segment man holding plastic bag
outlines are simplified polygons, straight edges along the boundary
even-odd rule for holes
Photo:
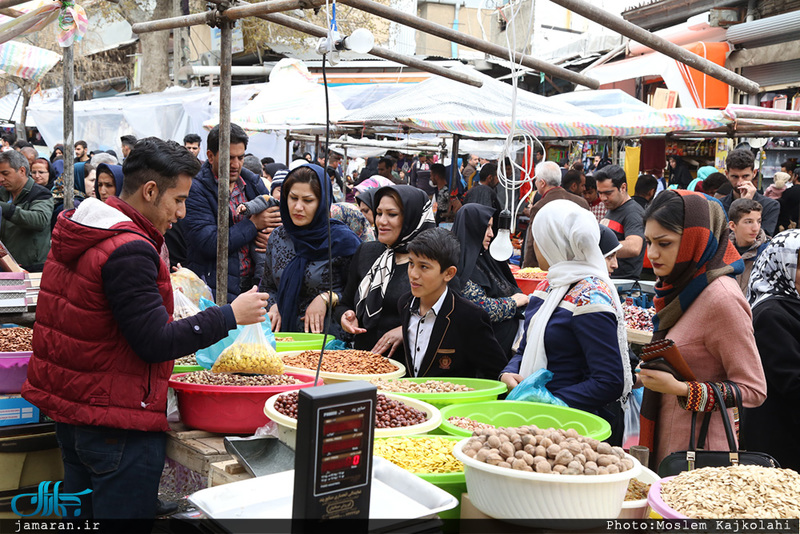
[[[195,157],[179,144],[150,137],[137,142],[123,164],[124,184],[120,198],[112,197],[105,203],[89,198],[78,209],[62,213],[54,229],[51,250],[44,268],[34,334],[34,349],[22,395],[56,421],[56,431],[64,462],[64,493],[92,492],[83,498],[80,516],[111,519],[154,518],[158,487],[165,459],[167,386],[174,360],[225,338],[236,325],[264,322],[267,294],[256,293],[256,288],[239,296],[231,305],[214,307],[182,320],[173,321],[173,295],[168,267],[158,255],[164,243],[163,233],[185,215],[185,202],[199,165]]]

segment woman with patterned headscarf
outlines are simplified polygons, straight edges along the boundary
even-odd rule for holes
[[[335,311],[334,318],[339,321],[344,331],[355,335],[354,344],[356,349],[367,350],[392,356],[402,343],[402,322],[398,305],[399,299],[410,291],[408,275],[408,244],[422,231],[435,226],[431,200],[422,190],[406,185],[394,185],[380,188],[375,192],[374,200],[377,241],[363,243],[353,257],[348,278],[341,305]]]
[[[685,191],[666,191],[658,195],[645,213],[645,237],[648,244],[648,257],[657,276],[653,341],[669,339],[675,343],[693,376],[679,380],[666,371],[639,369],[637,373],[646,389],[641,414],[640,444],[651,448],[651,463],[655,467],[670,453],[687,449],[693,412],[712,412],[716,404],[710,383],[722,388],[727,408],[735,406],[733,393],[726,381],[734,382],[741,391],[743,406],[758,407],[766,397],[766,384],[753,333],[750,309],[735,278],[744,268],[743,261],[730,240],[726,217],[720,204],[702,194]],[[709,424],[707,450],[726,450],[728,445],[720,417],[712,417]]]
[[[769,454],[775,458],[782,467],[800,471],[800,458],[797,454],[797,445],[800,441],[800,417],[796,408],[800,403],[800,302],[798,262],[800,251],[800,230],[789,230],[779,234],[773,239],[755,262],[748,290],[748,299],[752,307],[755,338],[762,362],[767,383],[767,400],[759,407],[745,410],[742,440],[746,440],[748,448]]]

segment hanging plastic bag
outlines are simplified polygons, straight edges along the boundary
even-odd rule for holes
[[[181,267],[170,275],[173,289],[180,289],[197,307],[201,298],[205,298],[213,302],[213,296],[209,287],[192,271],[186,268]]]
[[[553,373],[546,369],[540,369],[520,382],[508,395],[506,399],[519,401],[536,402],[567,407],[566,403],[556,397],[546,388],[546,384],[552,379]]]
[[[244,327],[237,337],[234,343],[222,352],[210,370],[214,373],[253,373],[269,375],[280,375],[284,373],[283,361],[267,340],[259,324],[252,324]]]
[[[174,307],[173,316],[174,320],[180,320],[198,314],[200,311],[199,307],[186,296],[181,290],[175,289],[173,291]]]
[[[230,331],[227,337],[208,347],[197,351],[196,356],[197,363],[207,369],[211,369],[213,365],[222,352],[236,341],[239,335],[246,327],[244,326],[239,326],[235,329]],[[274,349],[276,345],[275,337],[271,330],[270,320],[260,323],[260,327],[266,340]],[[201,297],[199,305],[201,311],[216,305],[211,300]]]
[[[640,414],[644,388],[638,388],[632,390],[627,403],[624,408],[625,425],[624,429],[623,446],[628,448],[632,445],[637,445],[639,441],[640,425]]]

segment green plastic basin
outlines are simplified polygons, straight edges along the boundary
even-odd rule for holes
[[[503,383],[495,380],[451,377],[422,377],[418,378],[404,378],[400,380],[418,383],[423,383],[430,381],[448,382],[471,387],[474,391],[444,393],[413,393],[397,392],[397,394],[427,402],[441,409],[449,405],[490,401],[496,400],[499,395],[506,393],[508,387]]]
[[[173,369],[172,374],[186,373],[205,370],[205,368],[199,365],[175,365]]]
[[[440,428],[445,432],[454,436],[467,437],[472,435],[471,431],[456,426],[448,422],[449,417],[463,417],[500,427],[517,427],[527,425],[535,425],[541,428],[575,429],[580,435],[603,441],[611,435],[610,424],[601,417],[576,409],[532,402],[512,401],[490,401],[488,402],[451,405],[441,409],[442,421]]]
[[[287,342],[276,341],[276,352],[294,351],[317,350],[321,350],[323,344],[324,334],[304,333],[282,332],[273,333],[276,338],[291,337],[295,341]],[[329,335],[327,340],[331,341],[335,338]]]
[[[449,493],[455,497],[459,501],[459,505],[453,509],[442,512],[438,514],[441,519],[460,519],[461,501],[462,495],[467,492],[464,470],[459,472],[443,473],[414,473],[415,475]],[[455,435],[429,434],[430,435],[406,436],[401,436],[406,439],[425,438],[440,438],[450,440],[457,442],[464,438]],[[376,442],[379,439],[389,439],[387,438],[376,438]]]

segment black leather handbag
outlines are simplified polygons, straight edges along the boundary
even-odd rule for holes
[[[661,478],[676,475],[685,471],[706,467],[722,467],[736,465],[754,465],[768,467],[780,467],[777,461],[768,454],[737,449],[734,434],[727,411],[722,393],[715,384],[710,384],[717,401],[717,407],[720,411],[729,447],[729,451],[709,451],[696,448],[695,433],[698,412],[692,412],[692,423],[688,450],[684,451],[674,452],[663,459],[658,468],[658,474]],[[699,445],[705,447],[706,435],[709,422],[713,412],[703,414],[704,419],[701,425]],[[731,382],[727,382],[733,389],[737,412],[742,414],[741,399],[741,394],[737,385]]]

